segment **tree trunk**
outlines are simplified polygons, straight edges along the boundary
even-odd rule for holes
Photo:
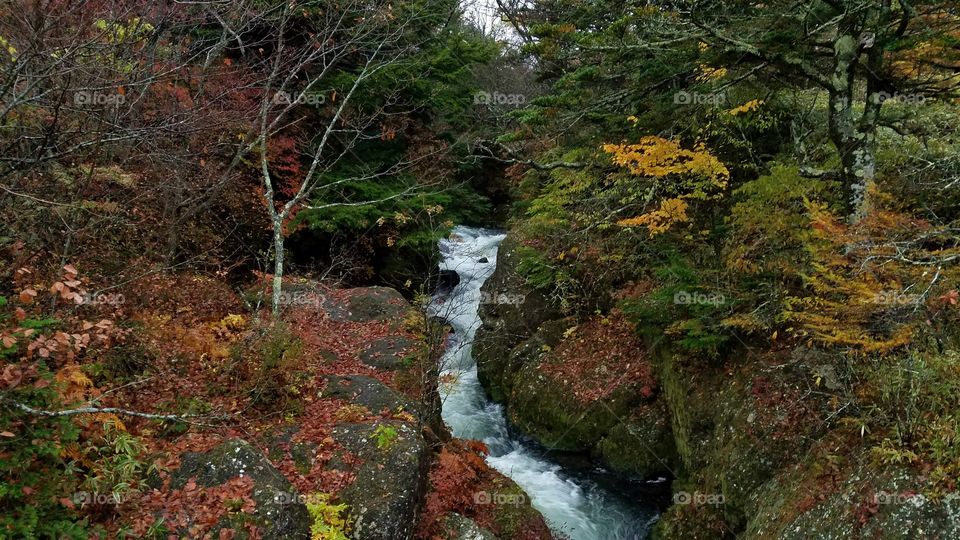
[[[171,267],[175,264],[177,254],[179,247],[181,222],[179,223],[180,219],[176,218],[169,221],[168,222],[167,240],[165,250],[165,257],[166,265]]]
[[[274,255],[274,270],[272,284],[272,314],[275,319],[279,317],[282,294],[282,284],[284,253],[284,239],[282,225],[282,221],[278,218],[274,218],[273,231]]]
[[[855,123],[850,99],[830,94],[830,126],[831,138],[840,155],[842,175],[851,221],[857,221],[866,214],[866,188],[875,180],[876,166],[873,144],[873,133],[861,131]]]
[[[853,100],[855,73],[859,55],[858,40],[852,35],[842,35],[835,44],[835,64],[829,94],[829,130],[831,139],[840,155],[843,181],[849,207],[851,222],[860,219],[865,213],[866,193],[867,187],[874,179],[876,167],[873,149],[873,133],[876,125],[867,126],[859,125],[854,117]]]

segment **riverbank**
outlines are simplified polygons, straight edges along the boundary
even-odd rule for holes
[[[461,538],[550,539],[550,531],[521,488],[483,461],[488,450],[482,445],[450,438],[436,406],[437,374],[433,364],[438,350],[422,309],[411,305],[396,290],[384,287],[341,289],[290,276],[284,283],[285,310],[276,322],[264,311],[245,312],[243,303],[263,296],[255,289],[241,296],[209,278],[201,282],[157,276],[143,295],[154,300],[138,309],[137,321],[117,321],[128,329],[112,357],[116,360],[78,368],[63,382],[76,399],[90,399],[107,410],[81,429],[104,429],[96,460],[86,457],[90,449],[69,446],[71,460],[126,484],[122,490],[101,491],[96,484],[81,485],[60,500],[65,511],[86,517],[89,528],[109,538],[128,533],[139,537],[174,536],[194,538],[335,539]],[[484,504],[483,493],[515,494],[510,505]],[[127,382],[111,393],[98,394],[97,385],[106,377]],[[144,411],[147,417],[125,414],[129,411]]]

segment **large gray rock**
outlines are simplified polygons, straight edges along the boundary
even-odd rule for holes
[[[447,532],[449,540],[497,540],[497,537],[490,531],[480,527],[474,520],[456,513],[451,513],[445,520],[445,532]]]
[[[410,308],[409,304],[401,294],[392,288],[375,286],[350,289],[349,296],[346,300],[337,300],[330,298],[326,298],[322,306],[332,320],[340,322],[360,322],[379,321],[394,318],[403,317]]]
[[[414,340],[404,336],[388,336],[372,341],[359,355],[360,361],[366,365],[380,369],[389,370],[401,369],[410,365],[410,359],[415,355],[424,353],[421,344]]]
[[[417,409],[413,402],[376,379],[371,377],[357,375],[347,376],[330,375],[326,377],[327,384],[320,394],[321,398],[334,398],[363,406],[374,413],[378,413],[385,409],[394,412],[404,411],[416,413]]]
[[[363,540],[392,540],[412,538],[417,521],[419,506],[426,491],[430,464],[430,452],[419,431],[412,425],[404,422],[382,421],[375,424],[342,424],[335,427],[331,436],[342,446],[363,462],[356,471],[356,481],[339,492],[339,498],[348,505],[352,522],[351,537]],[[330,465],[335,466],[339,459],[336,455]]]
[[[835,540],[858,539],[907,540],[917,539],[944,540],[960,538],[960,493],[954,493],[939,501],[933,501],[921,493],[923,482],[916,473],[905,469],[891,469],[879,470],[872,464],[866,463],[856,469],[824,497],[814,498],[802,487],[816,484],[794,483],[799,479],[794,475],[786,475],[771,481],[756,493],[757,511],[752,515],[743,538],[776,538],[786,540]],[[818,502],[804,511],[797,511],[798,500],[811,499]],[[800,474],[810,474],[806,468]]]
[[[524,277],[517,272],[518,259],[516,241],[508,236],[501,244],[498,252],[496,270],[482,287],[483,297],[489,301],[481,302],[479,315],[483,324],[477,331],[473,347],[473,355],[477,362],[479,379],[494,400],[504,402],[509,395],[514,371],[509,365],[511,351],[523,341],[531,337],[543,322],[562,317],[562,313],[554,307],[544,294],[527,286]],[[497,301],[504,298],[511,301]]]
[[[256,505],[252,518],[261,530],[263,539],[309,539],[311,520],[302,498],[288,481],[261,452],[243,440],[232,438],[207,453],[187,453],[181,456],[181,466],[170,474],[170,488],[182,489],[192,477],[199,487],[215,487],[237,477],[250,477],[253,482],[253,499]]]

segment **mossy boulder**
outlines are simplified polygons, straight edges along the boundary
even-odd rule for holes
[[[333,429],[332,438],[362,463],[354,470],[355,482],[339,491],[338,498],[348,505],[351,522],[351,537],[364,540],[390,540],[412,537],[417,521],[418,510],[426,490],[430,464],[430,450],[416,427],[406,422],[382,421],[375,424],[355,423],[338,425]],[[334,467],[345,462],[341,456],[334,456],[330,466]]]
[[[232,438],[206,453],[186,453],[182,455],[180,467],[170,473],[170,489],[181,489],[193,478],[199,487],[212,487],[221,485],[229,480],[240,477],[249,477],[253,482],[253,499],[257,505],[250,519],[260,528],[263,539],[309,539],[311,519],[301,496],[284,476],[270,462],[261,452],[243,440]],[[230,522],[223,522],[220,528],[230,527]]]
[[[542,514],[531,505],[530,498],[519,485],[506,476],[496,475],[489,483],[489,495],[503,502],[487,505],[492,515],[492,521],[489,525],[496,535],[502,538],[542,538],[547,534],[548,528]]]
[[[395,370],[402,369],[412,364],[412,358],[416,355],[421,355],[425,353],[422,343],[405,336],[388,336],[371,341],[359,354],[359,359],[363,364],[383,370]]]
[[[351,288],[345,298],[325,298],[321,305],[331,319],[338,322],[362,322],[379,321],[402,318],[410,308],[410,304],[397,290],[387,287],[372,286],[372,287]]]
[[[515,371],[507,400],[507,416],[513,426],[551,450],[589,453],[613,427],[629,416],[630,411],[640,398],[635,389],[627,386],[614,390],[609,396],[587,403],[579,401],[568,384],[543,371],[542,366],[557,361],[552,352],[563,337],[564,331],[573,325],[573,320],[563,319],[546,323],[529,339],[514,348],[506,364],[511,371]]]
[[[509,364],[511,351],[519,344],[532,336],[543,323],[563,316],[543,293],[527,285],[525,279],[516,269],[520,259],[517,253],[518,243],[508,236],[501,244],[498,251],[496,269],[481,289],[482,298],[490,300],[481,302],[479,313],[482,324],[476,334],[473,346],[473,355],[477,363],[479,379],[494,400],[502,402],[509,396],[512,373]],[[511,301],[499,301],[505,298]]]
[[[594,455],[616,472],[646,478],[668,473],[677,467],[677,460],[668,412],[661,401],[638,405],[632,410],[627,418],[613,426],[594,448]]]
[[[406,397],[372,377],[356,375],[344,376],[332,375],[325,377],[326,385],[320,393],[320,398],[334,398],[365,407],[374,413],[378,413],[385,409],[393,413],[404,411],[415,413],[419,411],[416,405]]]
[[[923,478],[907,468],[881,467],[867,460],[848,468],[838,483],[827,483],[818,479],[816,463],[809,456],[800,466],[767,483],[756,495],[757,507],[746,527],[745,538],[778,538],[786,540],[812,539],[817,540],[864,539],[899,540],[918,539],[944,540],[960,538],[960,493],[951,493],[936,501],[922,493]]]
[[[527,363],[516,375],[511,394],[508,400],[508,418],[512,425],[547,448],[553,450],[588,453],[623,419],[628,417],[633,405],[637,402],[638,394],[630,387],[618,388],[605,398],[588,403],[580,403],[567,386],[552,376],[544,374],[537,363]]]

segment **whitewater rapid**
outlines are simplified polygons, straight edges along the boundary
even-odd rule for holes
[[[447,321],[455,331],[449,335],[441,366],[442,380],[455,382],[441,384],[442,416],[456,437],[483,441],[491,450],[486,459],[491,466],[516,482],[530,497],[532,506],[541,512],[551,529],[573,540],[641,540],[647,538],[650,528],[657,518],[655,507],[647,501],[632,500],[626,495],[614,493],[581,474],[567,470],[547,458],[544,451],[510,436],[502,406],[489,400],[478,378],[476,364],[472,357],[472,342],[481,322],[478,313],[482,295],[485,301],[497,301],[481,293],[481,287],[494,271],[498,247],[505,235],[496,231],[459,226],[438,244],[442,258],[441,269],[456,271],[461,281],[452,291],[434,296],[430,313]]]

